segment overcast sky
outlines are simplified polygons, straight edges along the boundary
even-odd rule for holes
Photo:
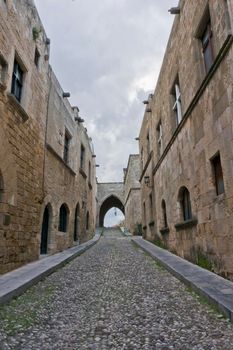
[[[84,118],[89,135],[93,140],[97,161],[100,166],[97,170],[98,182],[122,181],[123,169],[127,164],[129,154],[138,152],[138,143],[134,139],[139,133],[144,110],[142,102],[154,89],[174,17],[167,12],[169,8],[178,4],[178,0],[45,0],[34,0],[48,36],[51,40],[51,51],[50,62],[64,90],[71,93],[70,101],[72,105],[78,105],[80,110],[80,116]]]

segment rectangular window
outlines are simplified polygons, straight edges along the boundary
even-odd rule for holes
[[[204,60],[206,72],[207,74],[210,69],[214,61],[213,48],[212,35],[212,31],[211,24],[210,20],[209,20],[201,37],[202,47]]]
[[[6,74],[7,70],[7,64],[3,57],[0,54],[0,83],[3,84],[5,83]]]
[[[81,145],[80,161],[80,167],[83,171],[85,167],[85,149],[83,145]]]
[[[212,162],[213,170],[214,174],[214,178],[216,190],[216,194],[219,195],[225,192],[224,186],[224,182],[222,169],[220,156],[219,154],[213,158],[211,162]]]
[[[88,169],[88,179],[90,185],[91,183],[91,163],[89,160]]]
[[[64,154],[63,156],[64,162],[68,164],[69,160],[69,154],[70,142],[71,138],[67,131],[65,131],[64,147]]]
[[[37,68],[39,68],[40,54],[37,48],[37,46],[35,50],[34,62]]]
[[[162,137],[163,139],[162,123],[161,120],[160,120],[157,127],[157,139],[158,149],[158,153],[159,157],[162,155],[163,151],[163,142]]]
[[[181,98],[181,94],[180,90],[179,79],[177,78],[172,90],[172,94],[175,102],[173,106],[173,110],[175,114],[176,121],[176,125],[177,127],[180,123],[182,119],[182,113]]]
[[[147,155],[149,158],[150,152],[150,136],[148,132],[147,137]]]
[[[19,102],[21,101],[23,85],[23,71],[16,59],[14,62],[13,74],[12,79],[12,83],[11,92]]]
[[[153,201],[152,192],[149,196],[149,200],[150,210],[150,219],[153,220]]]

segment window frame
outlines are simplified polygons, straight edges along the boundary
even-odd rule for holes
[[[214,182],[216,194],[218,196],[225,193],[225,189],[223,173],[221,158],[220,153],[217,153],[211,160],[212,167],[213,173]],[[220,183],[219,181],[220,178]]]
[[[163,228],[167,228],[168,226],[167,216],[166,203],[164,199],[163,199],[161,204],[162,210],[163,226]]]
[[[187,187],[184,186],[180,188],[179,193],[179,200],[181,213],[181,217],[184,222],[185,222],[189,221],[193,219],[192,209],[191,202],[191,198],[189,190],[188,191]]]
[[[158,149],[158,153],[159,157],[162,155],[163,151],[163,134],[162,123],[161,118],[159,121],[156,129],[157,133],[157,139]]]
[[[70,150],[71,136],[69,132],[68,132],[66,128],[65,131],[64,142],[63,159],[66,164],[70,163],[69,162],[69,156]]]
[[[214,58],[213,39],[213,34],[210,15],[206,24],[202,34],[200,38],[202,46],[202,51],[205,68],[206,73],[208,73],[210,70],[214,62]],[[207,53],[211,54],[210,55],[211,60],[209,63]]]
[[[85,151],[86,151],[84,146],[85,145],[81,144],[80,151],[80,167],[84,172],[85,170],[85,157],[86,159],[85,155]]]
[[[174,101],[172,109],[175,116],[176,127],[180,124],[183,118],[182,110],[181,93],[180,84],[178,74],[173,84],[173,86],[171,92]]]
[[[25,72],[21,64],[17,58],[18,57],[15,57],[13,67],[12,77],[11,88],[11,93],[16,99],[20,104],[22,101],[23,90],[24,82],[24,76]],[[17,77],[17,75],[19,72],[19,77]],[[19,91],[16,90],[20,89],[19,90]]]

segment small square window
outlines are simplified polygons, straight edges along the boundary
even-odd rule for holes
[[[216,191],[216,194],[219,195],[225,192],[224,184],[223,173],[222,169],[221,162],[220,154],[218,154],[211,160],[213,168],[214,175],[214,179]]]
[[[37,48],[37,46],[35,50],[34,62],[37,68],[39,68],[40,56],[40,54]]]

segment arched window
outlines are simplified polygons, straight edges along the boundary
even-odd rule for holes
[[[3,177],[1,171],[0,172],[0,202],[4,201],[3,200],[4,186]]]
[[[182,187],[180,190],[179,195],[180,204],[182,213],[182,217],[184,221],[186,221],[192,219],[191,203],[190,198],[190,194],[187,188],[186,187]]]
[[[166,209],[166,205],[165,200],[162,200],[162,206],[161,204],[162,208],[163,222],[163,227],[166,228],[168,227],[167,216]]]
[[[90,229],[89,228],[89,212],[87,212],[86,219],[86,230]]]
[[[59,231],[64,232],[68,231],[67,230],[68,220],[68,209],[66,205],[65,204],[61,204],[63,205],[60,207],[59,220]]]

